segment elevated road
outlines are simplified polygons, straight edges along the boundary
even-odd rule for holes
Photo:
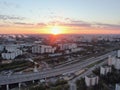
[[[76,81],[80,79],[81,78],[83,78],[87,75],[91,74],[94,69],[98,67],[103,65],[103,64],[107,63],[107,60],[104,61],[98,64],[97,65],[90,68],[85,72],[77,77],[69,81],[70,89],[71,90],[77,90]]]
[[[45,78],[51,77],[59,75],[62,75],[64,73],[74,72],[80,70],[81,70],[85,67],[91,64],[104,59],[108,57],[108,55],[113,55],[117,52],[113,51],[115,52],[111,52],[101,56],[94,58],[96,57],[94,57],[84,60],[80,62],[79,62],[66,66],[60,68],[56,68],[52,69],[39,72],[35,73],[31,72],[32,73],[25,73],[18,75],[4,76],[0,76],[0,85],[5,85],[10,84],[23,82],[35,80],[39,80]]]

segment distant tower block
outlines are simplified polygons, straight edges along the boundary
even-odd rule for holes
[[[110,54],[108,57],[108,65],[112,65],[112,58]]]
[[[117,70],[120,70],[120,59],[116,59],[115,65],[114,65]]]
[[[111,55],[107,56],[110,58],[111,58]]]
[[[33,71],[34,72],[38,72],[37,66],[35,64]]]
[[[108,59],[111,59],[113,57],[110,55],[109,54]]]
[[[108,57],[108,65],[112,65],[112,58],[110,54]]]
[[[116,59],[115,57],[110,57],[109,55],[108,60],[108,65],[110,66],[115,65]]]
[[[114,90],[120,90],[120,83],[116,84],[116,89]]]
[[[120,50],[118,50],[117,53],[117,57],[120,58]]]

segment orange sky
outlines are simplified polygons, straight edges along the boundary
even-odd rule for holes
[[[60,30],[61,34],[120,34],[120,9],[119,11],[120,5],[120,0],[103,0],[105,1],[97,0],[87,0],[53,0],[55,1],[47,0],[34,0],[36,1],[30,0],[0,0],[0,34],[51,34],[51,31],[54,26],[58,26],[59,30]]]
[[[8,26],[10,27],[0,27],[0,34],[51,34],[51,31],[54,26],[47,26],[41,27],[37,26],[29,27],[13,26]],[[79,27],[75,27],[61,26],[57,26],[59,29],[60,30],[60,34],[120,34],[120,31],[118,30],[114,30],[106,29],[106,30],[103,28],[104,29],[100,28],[102,29],[98,28],[93,28]]]

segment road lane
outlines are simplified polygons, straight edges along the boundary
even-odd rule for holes
[[[100,56],[96,58],[84,60],[82,62],[74,63],[76,64],[71,64],[71,65],[60,68],[57,68],[49,70],[43,71],[36,73],[27,73],[19,75],[12,75],[8,77],[9,76],[0,76],[0,85],[2,85],[16,83],[29,81],[43,79],[44,78],[51,77],[55,76],[60,75],[67,72],[80,70],[85,67],[91,64],[100,60],[102,60],[108,57],[108,55],[112,55],[116,52],[110,52],[110,53]]]

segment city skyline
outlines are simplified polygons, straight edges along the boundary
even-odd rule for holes
[[[90,1],[82,0],[70,0],[72,1],[66,0],[59,0],[61,1],[56,0],[50,1],[51,0],[41,1],[35,0],[37,1],[29,0],[22,0],[18,1],[12,0],[11,1],[5,0],[1,0],[0,3],[0,13],[1,11],[0,18],[0,34],[120,34],[120,17],[119,19],[120,11],[119,12],[120,5],[120,1],[118,0],[108,0],[102,1],[94,0]],[[55,30],[56,28],[57,32]]]

